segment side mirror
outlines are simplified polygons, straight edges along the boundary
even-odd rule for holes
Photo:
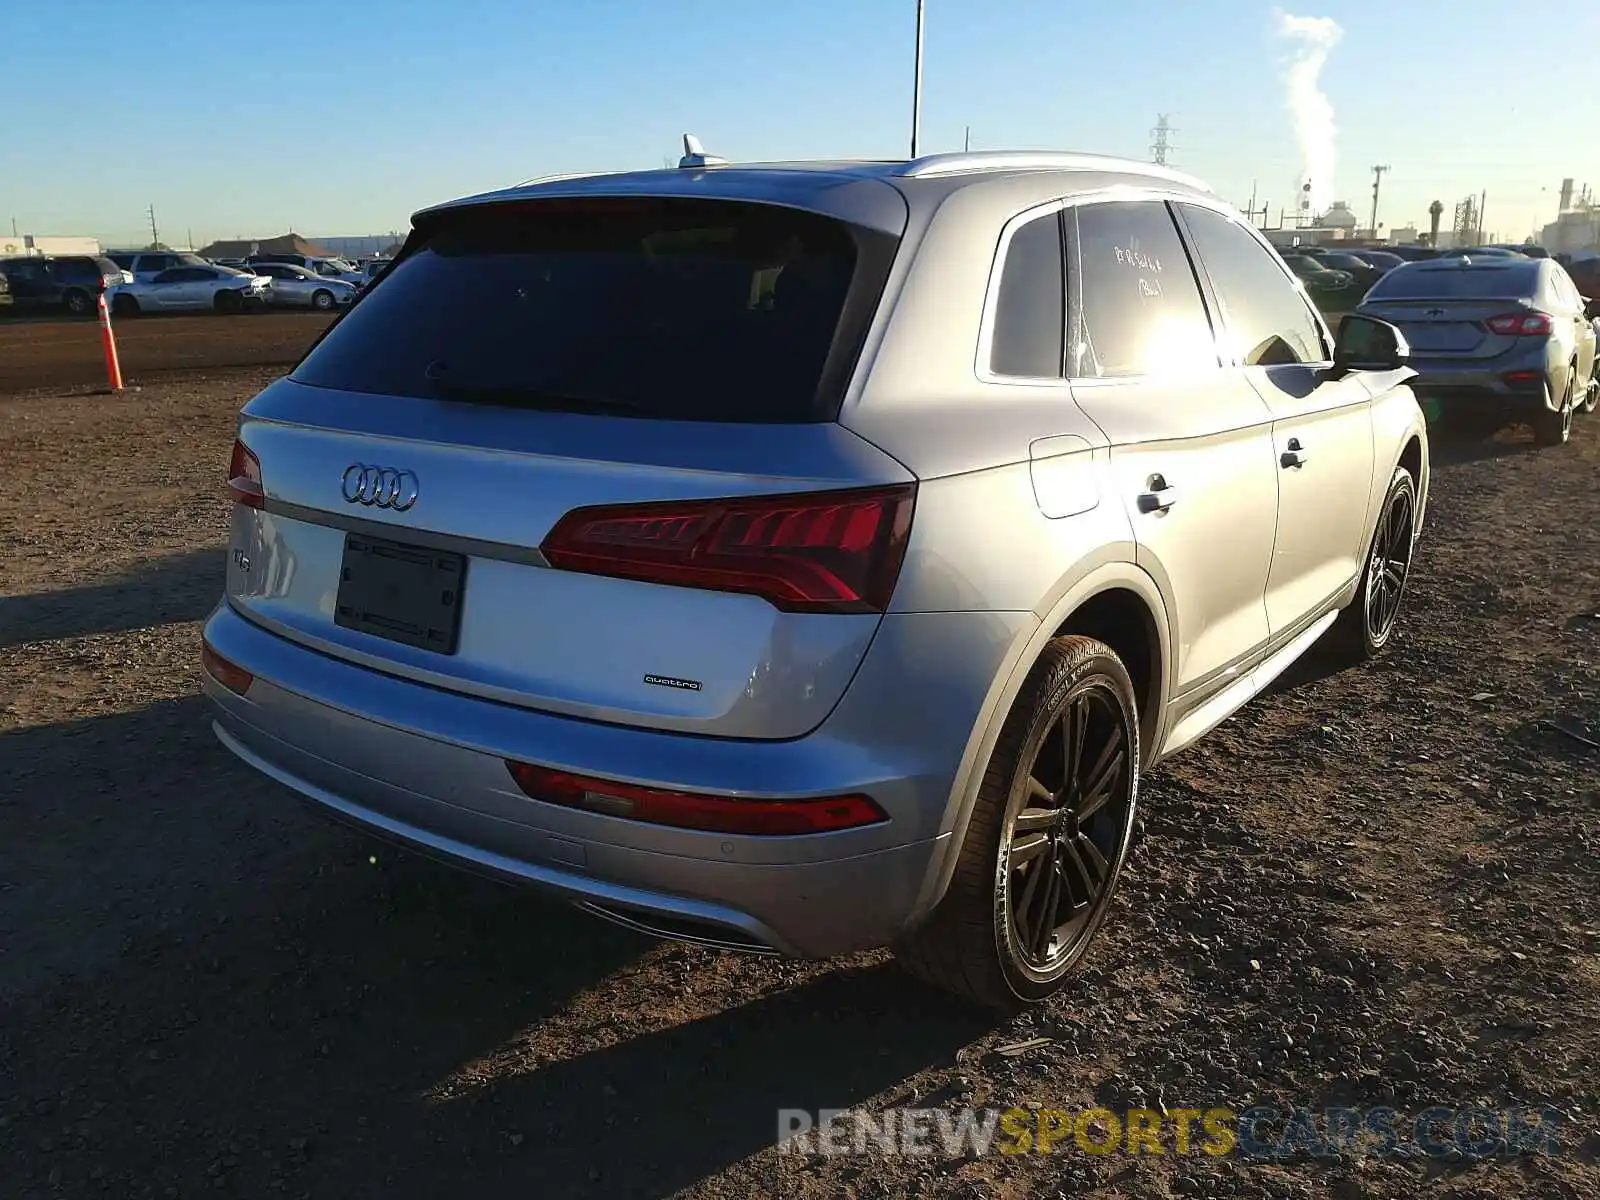
[[[1586,300],[1584,312],[1587,318],[1594,319],[1600,319],[1600,298]]]
[[[1396,326],[1378,319],[1352,313],[1342,319],[1336,337],[1333,366],[1341,374],[1357,371],[1388,371],[1400,369],[1409,365],[1411,350],[1404,336]]]

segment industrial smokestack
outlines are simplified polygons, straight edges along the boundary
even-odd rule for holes
[[[1308,207],[1314,214],[1327,210],[1332,192],[1336,152],[1336,131],[1333,108],[1320,85],[1320,74],[1331,51],[1343,35],[1341,27],[1330,18],[1296,16],[1279,9],[1272,10],[1276,34],[1291,44],[1293,56],[1285,73],[1287,98],[1303,160],[1301,186],[1309,184]]]
[[[1574,187],[1574,179],[1569,177],[1562,180],[1559,196],[1559,212],[1566,212],[1571,210]]]

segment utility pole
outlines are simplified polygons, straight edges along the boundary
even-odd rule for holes
[[[970,150],[970,137],[971,127],[969,123],[965,128],[963,151],[965,152]]]
[[[148,208],[148,213],[150,224],[152,239],[151,245],[153,250],[159,247],[159,238],[154,210],[153,203]]]
[[[1257,190],[1258,181],[1252,180],[1252,191],[1246,215],[1251,224],[1255,226],[1257,212],[1256,208]],[[1263,219],[1265,210],[1263,208]]]
[[[1477,215],[1478,219],[1478,231],[1477,242],[1481,245],[1486,235],[1486,227],[1484,219],[1484,213],[1486,206],[1486,188],[1481,192]]]
[[[924,39],[924,0],[917,0],[916,9],[914,77],[912,123],[910,149],[910,158],[915,159],[918,155],[922,98],[923,49]]]
[[[1392,169],[1387,165],[1377,165],[1372,168],[1374,179],[1372,191],[1372,206],[1371,213],[1370,234],[1373,240],[1377,240],[1377,220],[1380,188],[1382,175]]]
[[[1153,142],[1151,146],[1152,160],[1159,165],[1166,165],[1168,152],[1170,148],[1168,137],[1170,133],[1177,132],[1170,126],[1168,114],[1158,114],[1158,123],[1151,131]]]

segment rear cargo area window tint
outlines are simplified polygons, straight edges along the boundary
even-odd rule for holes
[[[598,411],[657,418],[765,422],[825,420],[836,414],[842,383],[887,274],[895,240],[815,213],[746,202],[632,198],[588,199],[485,206],[445,215],[416,252],[399,261],[303,360],[293,378],[308,385],[398,396]]]

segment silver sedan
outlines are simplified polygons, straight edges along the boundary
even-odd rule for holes
[[[107,290],[107,300],[116,315],[134,315],[145,312],[198,311],[238,312],[248,307],[259,307],[265,304],[271,285],[270,279],[216,266],[179,266],[161,272],[149,281],[118,284]]]
[[[288,305],[306,306],[321,311],[329,311],[352,304],[358,290],[355,285],[342,280],[323,277],[302,266],[278,263],[256,263],[249,268],[258,275],[271,279],[270,300],[273,305]]]

